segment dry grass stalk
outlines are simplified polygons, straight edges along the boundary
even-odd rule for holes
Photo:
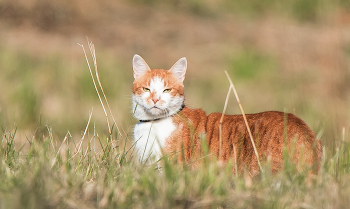
[[[94,44],[92,42],[89,38],[87,38],[88,44],[90,51],[91,54],[93,59],[95,70],[95,74],[100,88],[103,95],[109,111],[115,125],[121,137],[123,137],[122,133],[120,129],[117,124],[113,115],[110,107],[106,96],[105,94],[101,83],[99,77],[97,65],[97,61],[96,56]],[[125,137],[126,135],[125,130],[122,127],[122,130]],[[93,80],[93,77],[92,78]],[[105,113],[106,115],[106,112]]]
[[[92,109],[89,115],[88,123],[87,124],[83,135],[79,143],[79,146],[75,153],[71,158],[73,158],[76,154],[80,152],[83,141],[88,129],[92,115],[93,109]]]
[[[47,131],[48,129],[49,137],[53,151],[55,152],[55,147],[53,143],[53,142],[52,128],[50,128],[50,127],[46,125]]]
[[[230,87],[227,94],[225,102],[223,111],[220,119],[219,126],[219,159],[221,159],[222,149],[222,124],[223,120],[226,110],[228,102],[229,96],[231,92],[231,85]]]
[[[103,109],[104,113],[106,117],[108,128],[109,134],[111,137],[111,128],[109,122],[108,116],[103,103],[101,97],[97,88],[97,86],[94,78],[93,75],[88,59],[86,53],[84,46],[80,44],[77,44],[82,47],[86,61],[87,62],[91,77],[92,77],[93,83],[99,99]]]
[[[230,83],[230,89],[232,89],[235,95],[237,101],[239,105],[242,115],[244,119],[245,124],[250,137],[253,148],[256,156],[259,167],[261,172],[263,171],[260,163],[259,156],[258,152],[255,145],[252,134],[247,121],[243,108],[239,99],[238,95],[231,79],[226,70],[225,73]],[[221,146],[221,141],[220,143],[220,148]],[[223,119],[223,116],[222,117]]]
[[[68,137],[68,134],[71,138],[71,135],[69,131],[68,131],[64,138],[64,139],[61,144],[61,145],[58,150],[56,155],[53,161],[52,160],[51,168],[54,166],[57,158],[63,145],[66,141]]]

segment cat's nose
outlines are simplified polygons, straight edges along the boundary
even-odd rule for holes
[[[152,100],[154,103],[155,105],[159,100],[159,98],[152,98]]]

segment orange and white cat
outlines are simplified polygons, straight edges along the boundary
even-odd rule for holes
[[[180,58],[169,70],[159,69],[151,70],[145,61],[138,55],[134,55],[133,62],[134,81],[132,92],[132,106],[134,115],[140,122],[135,125],[134,132],[135,146],[141,161],[150,160],[154,162],[164,155],[177,153],[177,161],[193,162],[203,154],[202,139],[206,143],[210,153],[214,154],[223,161],[231,160],[237,163],[238,171],[242,172],[246,167],[253,177],[259,173],[258,162],[242,115],[225,115],[222,124],[222,140],[220,157],[219,123],[222,113],[213,113],[208,115],[201,109],[192,109],[184,105],[184,87],[183,83],[187,67],[187,58]],[[292,114],[274,111],[246,115],[249,126],[254,137],[256,147],[258,151],[260,160],[269,158],[271,161],[272,173],[283,168],[283,146],[286,145],[289,151],[293,150],[293,158],[296,163],[305,163],[311,166],[315,163],[318,168],[322,155],[322,146],[320,140],[316,140],[314,132],[300,119]]]

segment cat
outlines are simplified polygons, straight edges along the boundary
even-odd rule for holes
[[[135,146],[141,161],[157,162],[163,155],[174,156],[177,161],[190,163],[195,161],[203,155],[203,146],[208,147],[210,155],[215,155],[219,161],[231,161],[236,162],[237,173],[247,169],[252,176],[259,174],[259,165],[242,115],[224,115],[222,123],[222,142],[220,151],[219,123],[222,115],[221,113],[212,113],[208,115],[201,109],[192,109],[184,104],[184,81],[187,68],[187,58],[180,58],[169,70],[159,69],[151,69],[140,55],[133,55],[133,71],[134,79],[132,91],[132,108],[135,118],[139,120],[134,129]],[[275,172],[283,169],[283,148],[285,144],[288,151],[293,153],[293,159],[299,166],[303,163],[309,166],[315,165],[319,168],[322,156],[322,146],[320,140],[316,139],[314,133],[304,121],[292,114],[275,111],[268,111],[255,114],[246,114],[247,121],[254,139],[256,148],[259,156],[259,160],[270,159],[271,171]]]

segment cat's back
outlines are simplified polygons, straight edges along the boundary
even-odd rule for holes
[[[304,121],[293,114],[276,111],[268,111],[252,114],[245,114],[249,126],[253,134],[261,136],[261,137],[267,135],[270,137],[280,135],[282,135],[285,130],[288,138],[293,137],[296,135],[300,136],[304,136],[310,144],[315,137],[314,133]],[[224,115],[222,123],[222,129],[227,135],[237,133],[244,134],[248,134],[248,132],[244,120],[243,115]],[[206,131],[209,136],[217,135],[219,130],[219,125],[222,115],[221,113],[210,113],[207,118]]]
[[[283,126],[284,118],[288,118],[289,120],[298,121],[298,118],[302,123],[302,120],[293,115],[294,114],[279,112],[280,111],[265,111],[267,112],[263,112],[251,114],[245,114],[248,124],[259,124],[264,126],[271,125]],[[235,126],[239,126],[244,125],[245,128],[245,125],[243,115],[229,115],[225,114],[223,118],[222,127],[223,128]],[[215,129],[219,128],[219,123],[221,119],[222,115],[222,113],[212,113],[208,115],[207,120],[207,132],[211,132]]]
[[[292,114],[286,114],[282,112],[274,111],[269,111],[265,112],[251,114],[245,114],[249,126],[252,133],[256,135],[257,134],[262,136],[269,135],[279,135],[283,133],[284,117],[286,116],[294,119],[295,116]],[[243,138],[243,140],[249,140],[249,134],[244,121],[243,115],[224,115],[223,120],[221,125],[222,131],[222,135],[223,139],[231,141],[237,143],[239,138]],[[219,139],[219,131],[220,121],[222,117],[222,113],[212,113],[207,116],[206,132],[209,144],[216,144]]]
[[[248,123],[258,123],[264,125],[279,125],[277,126],[289,125],[304,126],[308,128],[307,124],[301,119],[291,113],[286,113],[278,111],[265,111],[267,112],[263,112],[251,114],[245,114]],[[244,123],[244,120],[243,115],[239,114],[240,115],[229,115],[225,114],[223,118],[223,122],[222,125],[225,126],[229,126],[231,122],[232,125],[237,124]],[[212,113],[208,115],[207,120],[207,128],[214,128],[219,125],[220,120],[222,116],[222,113]]]
[[[294,139],[297,152],[294,153],[296,161],[299,161],[299,151],[302,146],[306,154],[305,159],[310,166],[314,160],[320,162],[322,151],[320,141],[316,141],[316,155],[312,156],[314,152],[312,147],[315,142],[315,134],[307,125],[304,121],[293,114],[276,111],[269,111],[253,114],[246,114],[246,118],[260,156],[259,157],[272,155],[273,171],[279,170],[282,166],[282,150],[285,145],[290,149]],[[255,174],[258,170],[255,157],[253,153],[253,149],[249,134],[242,115],[224,115],[221,132],[222,138],[222,156],[223,160],[227,160],[232,157],[233,150],[240,146],[242,149],[238,157],[243,162],[251,167],[250,171]],[[221,113],[212,113],[207,116],[206,132],[209,145],[212,151],[219,153],[220,132],[219,128],[222,115]]]

